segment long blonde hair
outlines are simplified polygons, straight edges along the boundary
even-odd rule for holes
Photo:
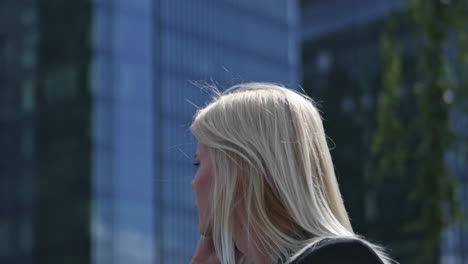
[[[269,253],[272,263],[292,261],[305,250],[323,239],[343,237],[358,239],[371,246],[385,264],[391,262],[380,247],[368,242],[353,232],[338,186],[320,114],[309,97],[275,84],[267,83],[245,83],[231,87],[222,93],[217,92],[212,102],[196,112],[191,129],[199,142],[208,146],[214,167],[214,173],[212,217],[213,239],[216,252],[222,263],[234,264],[235,246],[233,240],[233,211],[237,203],[241,202],[251,229],[259,239],[256,247]]]

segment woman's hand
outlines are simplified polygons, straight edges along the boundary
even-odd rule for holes
[[[220,262],[217,256],[216,255],[212,238],[210,237],[201,236],[196,249],[193,257],[190,263],[193,264],[219,264]]]

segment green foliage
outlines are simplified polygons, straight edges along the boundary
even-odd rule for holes
[[[401,70],[400,49],[394,38],[396,22],[393,18],[388,24],[387,32],[381,37],[382,57],[382,61],[384,70],[383,75],[383,84],[384,88],[378,98],[377,107],[377,130],[374,136],[372,148],[372,152],[377,158],[377,175],[381,177],[387,176],[390,174],[403,175],[404,162],[407,158],[407,152],[403,143],[404,131],[400,117],[401,85]]]
[[[452,94],[456,92],[458,101],[462,104],[468,98],[466,92],[467,60],[467,22],[466,15],[468,10],[466,1],[414,0],[408,0],[408,14],[411,19],[410,23],[414,32],[413,37],[417,44],[416,55],[418,64],[417,71],[413,85],[417,106],[416,112],[409,118],[410,122],[403,124],[401,110],[402,100],[402,71],[400,49],[396,41],[394,20],[389,21],[389,28],[382,38],[381,43],[383,62],[383,89],[378,99],[377,120],[378,126],[374,137],[373,152],[377,162],[376,174],[381,178],[385,176],[401,175],[409,179],[414,178],[414,189],[408,195],[409,201],[418,205],[418,217],[406,225],[404,231],[424,234],[423,251],[418,260],[419,263],[436,263],[440,260],[439,252],[442,230],[448,221],[454,218],[461,220],[463,216],[457,195],[457,181],[446,166],[444,154],[452,146],[453,136],[449,126],[449,109],[453,100]],[[448,62],[447,51],[452,35],[457,36],[459,45],[457,58]],[[408,145],[409,139],[414,139],[413,145]],[[412,123],[415,129],[410,129]]]

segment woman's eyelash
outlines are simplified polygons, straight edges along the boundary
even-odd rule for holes
[[[197,161],[192,164],[196,167],[199,167],[200,163],[200,162]]]

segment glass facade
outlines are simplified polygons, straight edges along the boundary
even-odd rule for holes
[[[21,104],[23,98],[25,97],[21,88],[25,84],[20,77],[22,72],[27,72],[27,79],[31,81],[35,79],[36,62],[27,60],[23,55],[23,49],[31,57],[37,57],[38,51],[37,43],[31,42],[27,45],[25,36],[31,36],[37,33],[37,27],[32,23],[25,24],[21,23],[21,16],[23,12],[23,5],[10,1],[5,1],[0,4],[0,9],[9,23],[3,23],[0,27],[0,141],[0,153],[0,262],[6,263],[23,261],[31,264],[35,237],[35,225],[31,216],[34,212],[30,208],[34,201],[27,189],[33,187],[34,174],[31,169],[31,163],[35,156],[34,123],[28,120],[27,116],[34,111],[35,105],[23,108]],[[22,148],[22,139],[27,139],[28,143]],[[18,26],[25,34],[18,36]],[[33,4],[31,13],[37,15]],[[34,103],[33,98],[26,100]],[[23,167],[23,162],[29,165]],[[29,87],[23,90],[31,90]],[[25,192],[19,192],[22,188]],[[21,220],[26,218],[30,221]]]
[[[453,108],[449,113],[450,127],[454,133],[454,140],[456,143],[453,148],[446,152],[446,159],[449,167],[454,174],[458,176],[458,181],[459,187],[457,191],[457,196],[460,200],[464,212],[468,212],[468,165],[466,161],[468,158],[468,117],[462,109]],[[454,264],[461,264],[468,263],[468,228],[462,224],[455,222],[442,232],[443,243],[441,249],[441,263]]]
[[[198,240],[198,220],[191,183],[195,170],[192,165],[196,143],[188,128],[197,105],[202,107],[210,96],[190,81],[204,81],[217,84],[221,89],[240,82],[255,81],[279,82],[297,88],[299,79],[298,38],[298,13],[296,1],[248,1],[118,0],[70,1],[50,0],[4,0],[0,5],[0,147],[0,263],[188,263]]]
[[[0,3],[0,77],[0,263],[88,263],[90,252],[89,220],[90,174],[90,100],[88,83],[89,41],[90,12],[88,2],[82,1],[64,4],[60,1],[7,1]]]
[[[198,240],[198,220],[191,183],[195,170],[192,166],[196,143],[188,128],[197,106],[203,106],[210,96],[194,85],[190,81],[204,81],[217,84],[221,89],[240,82],[255,81],[279,82],[297,88],[299,72],[298,45],[298,13],[296,1],[208,1],[169,0],[151,1],[115,1],[95,0],[93,4],[93,60],[92,67],[93,113],[93,200],[92,220],[93,263],[188,263]]]

